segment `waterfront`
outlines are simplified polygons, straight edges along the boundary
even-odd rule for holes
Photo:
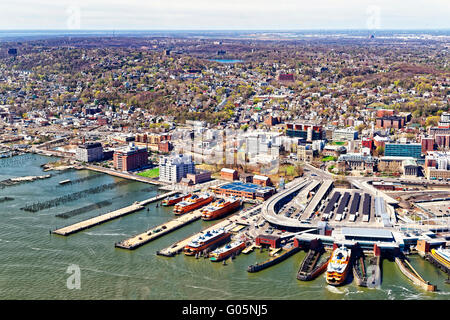
[[[195,222],[132,251],[115,248],[114,243],[130,237],[173,218],[172,209],[152,203],[146,206],[150,211],[143,210],[67,237],[49,234],[49,230],[64,226],[150,198],[160,193],[155,186],[135,181],[55,207],[33,213],[20,210],[24,205],[56,198],[70,193],[125,180],[120,178],[86,171],[69,170],[46,179],[8,187],[0,190],[0,196],[13,197],[14,201],[0,202],[0,211],[2,222],[0,226],[0,258],[2,262],[2,271],[0,275],[0,299],[258,299],[450,299],[450,285],[444,283],[446,275],[418,256],[410,257],[413,265],[424,278],[437,286],[438,292],[425,292],[408,281],[393,262],[383,260],[383,281],[380,289],[359,288],[353,283],[337,288],[326,285],[323,275],[311,282],[301,282],[296,279],[297,271],[305,253],[301,252],[275,266],[254,274],[246,273],[247,266],[267,259],[267,253],[254,252],[247,255],[242,254],[225,266],[211,263],[208,259],[197,259],[178,255],[172,258],[156,256],[155,252],[214,223],[201,220]],[[47,157],[28,154],[11,158],[0,159],[0,180],[15,177],[44,174],[39,165],[55,160]],[[70,290],[66,288],[67,267],[72,264],[80,265],[81,273],[81,290]],[[111,205],[64,219],[59,218],[54,215],[106,200],[111,201]],[[85,180],[81,183],[59,186],[59,180],[78,179],[95,174],[99,174],[98,178]]]

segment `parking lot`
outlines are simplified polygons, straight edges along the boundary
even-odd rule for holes
[[[424,208],[429,212],[435,216],[438,217],[450,217],[450,201],[448,200],[446,201],[436,201],[428,202],[418,203],[418,205]]]

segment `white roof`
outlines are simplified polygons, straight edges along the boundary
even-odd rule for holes
[[[227,168],[223,168],[222,167],[221,172],[233,173],[237,171],[236,170]]]
[[[254,177],[252,178],[259,180],[268,180],[269,178],[265,176],[259,175],[254,175]]]

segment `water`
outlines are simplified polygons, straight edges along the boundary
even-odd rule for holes
[[[14,201],[0,203],[0,299],[448,299],[450,295],[450,285],[443,283],[447,276],[419,257],[412,258],[412,262],[425,279],[438,286],[441,291],[436,293],[427,293],[410,283],[398,269],[395,263],[383,260],[383,282],[380,289],[359,288],[353,282],[343,287],[335,288],[327,285],[323,275],[311,282],[296,281],[296,273],[305,253],[301,252],[277,265],[257,273],[247,273],[246,266],[267,259],[267,253],[254,252],[247,255],[242,254],[225,266],[220,263],[215,264],[206,259],[197,259],[181,255],[171,258],[156,256],[155,252],[206,227],[214,222],[197,221],[133,251],[114,248],[114,243],[146,230],[172,218],[171,208],[156,207],[156,203],[148,205],[150,211],[143,210],[67,237],[63,237],[49,234],[49,230],[83,220],[89,217],[128,205],[137,200],[147,199],[159,193],[156,188],[146,184],[135,182],[53,208],[32,213],[18,209],[25,204],[51,199],[70,193],[113,182],[122,179],[102,174],[96,179],[73,185],[59,186],[57,182],[67,179],[75,179],[97,173],[71,170],[47,179],[0,189],[0,196],[15,197]],[[40,165],[54,159],[36,155],[25,155],[0,160],[0,180],[18,176],[43,174]],[[110,206],[65,219],[55,217],[55,215],[104,200],[111,200]],[[77,264],[81,270],[81,290],[69,290],[66,285],[69,274],[65,272],[70,264]]]
[[[212,61],[222,63],[236,63],[243,62],[243,60],[239,60],[233,59],[235,60],[231,59],[232,60],[228,59],[211,59],[208,61]]]

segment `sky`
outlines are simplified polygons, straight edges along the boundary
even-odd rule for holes
[[[268,30],[354,29],[450,29],[450,0],[271,0],[52,0],[0,0],[0,30],[35,29],[41,30],[45,29],[118,30]]]

